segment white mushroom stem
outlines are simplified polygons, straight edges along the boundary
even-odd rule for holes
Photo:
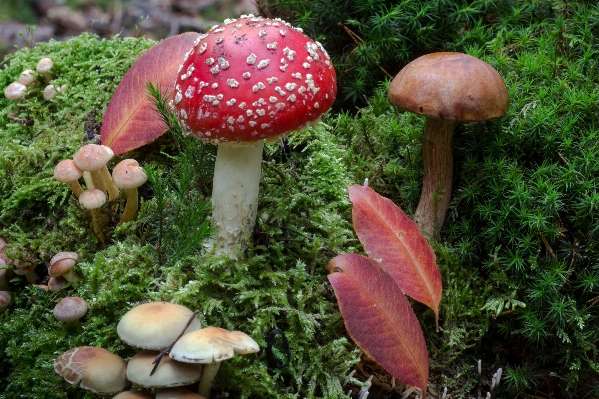
[[[445,220],[451,196],[452,186],[453,159],[452,152],[452,137],[455,121],[427,118],[424,131],[423,148],[424,180],[420,200],[413,218],[421,231],[435,237],[441,229]]]
[[[206,398],[209,398],[212,385],[215,377],[220,367],[221,362],[214,362],[208,364],[203,367],[202,374],[199,383],[198,390],[198,394]]]
[[[92,179],[91,175],[89,171],[84,171],[83,173],[83,177],[86,185],[86,189],[92,189],[96,188],[92,180]]]
[[[125,189],[126,197],[126,203],[125,208],[119,222],[119,225],[123,223],[128,222],[134,220],[137,214],[138,208],[139,207],[138,202],[138,188]]]
[[[216,254],[226,254],[234,260],[240,247],[247,245],[247,238],[251,237],[256,219],[258,204],[258,197],[263,146],[263,139],[256,142],[245,144],[219,143],[218,148],[214,174],[212,198],[212,220],[217,230],[212,246]]]

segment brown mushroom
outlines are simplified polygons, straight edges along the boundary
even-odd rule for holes
[[[73,282],[78,280],[78,276],[74,272],[73,268],[76,263],[78,259],[78,255],[76,252],[64,251],[56,254],[52,257],[49,263],[48,270],[49,276],[55,278],[61,276],[68,282]]]
[[[81,388],[102,395],[114,395],[122,391],[131,384],[126,379],[126,369],[127,365],[121,357],[102,348],[87,346],[71,348],[56,358],[53,365],[55,372],[71,384],[75,384],[80,383]]]
[[[83,190],[78,180],[83,175],[83,171],[77,167],[73,160],[68,159],[59,162],[55,167],[54,172],[54,177],[57,181],[68,184],[72,191],[74,195],[78,198],[82,194]]]
[[[117,164],[113,170],[112,177],[113,182],[117,188],[124,189],[127,197],[125,208],[119,222],[119,226],[121,224],[135,219],[138,208],[138,188],[147,181],[147,175],[136,160],[132,159],[125,159]]]
[[[505,116],[509,105],[508,91],[500,75],[492,66],[467,54],[442,52],[425,55],[416,59],[403,68],[390,83],[388,94],[390,101],[397,106],[426,117],[423,141],[424,180],[421,197],[414,216],[416,222],[422,231],[432,236],[436,236],[442,228],[451,196],[453,174],[452,135],[455,122],[468,122],[489,120]]]

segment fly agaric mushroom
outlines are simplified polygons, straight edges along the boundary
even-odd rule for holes
[[[248,335],[239,331],[230,331],[216,327],[207,327],[184,335],[175,343],[168,357],[181,362],[205,364],[199,384],[198,393],[205,397],[209,397],[212,384],[222,361],[232,358],[236,354],[246,354],[255,353],[260,350],[259,345]]]
[[[70,187],[74,195],[78,198],[82,194],[83,190],[78,180],[83,175],[83,171],[79,168],[77,166],[73,160],[67,159],[59,162],[55,167],[54,172],[54,179],[60,182],[65,183]]]
[[[103,229],[102,215],[100,213],[99,209],[106,201],[106,196],[103,191],[96,189],[87,189],[80,195],[79,200],[80,205],[84,208],[90,210],[93,231],[103,246],[105,244],[106,240]]]
[[[53,364],[55,372],[65,379],[69,383],[74,385],[80,382],[81,388],[102,395],[114,395],[122,391],[130,385],[126,378],[126,369],[127,365],[121,357],[102,348],[96,347],[84,346],[70,349],[56,358]]]
[[[212,192],[212,219],[217,228],[214,251],[234,258],[238,248],[252,233],[257,213],[260,173],[264,139],[274,139],[312,124],[331,107],[336,95],[336,78],[334,69],[326,52],[320,44],[282,20],[242,15],[239,19],[226,20],[223,24],[214,26],[208,33],[200,36],[186,55],[175,82],[174,105],[178,119],[186,131],[204,141],[218,145]]]
[[[121,340],[127,344],[140,349],[161,350],[165,349],[175,341],[194,313],[185,306],[164,302],[151,302],[139,305],[131,309],[122,317],[117,326],[117,333]],[[196,316],[185,330],[186,333],[201,329],[201,325],[200,320]]]
[[[136,160],[132,159],[125,159],[117,164],[114,168],[112,174],[112,179],[115,186],[120,189],[124,189],[127,197],[125,208],[118,225],[133,220],[134,220],[138,209],[138,188],[147,181],[147,175]]]
[[[21,99],[25,96],[25,93],[27,88],[26,86],[22,84],[17,82],[12,82],[14,83],[11,83],[5,88],[4,95],[8,100],[17,101]]]
[[[54,64],[51,58],[42,58],[38,63],[36,67],[36,71],[41,74],[42,74],[46,82],[48,83],[53,79],[53,75],[49,72],[53,69]]]
[[[200,364],[194,364],[179,362],[167,357],[162,358],[154,373],[151,373],[155,366],[153,362],[160,353],[157,351],[143,351],[133,356],[129,361],[127,368],[127,377],[134,385],[146,388],[162,388],[183,386],[193,384],[199,380],[202,373],[202,368]]]
[[[490,65],[467,54],[442,52],[421,56],[404,67],[390,83],[388,97],[392,103],[411,112],[426,116],[423,147],[424,179],[420,201],[413,218],[421,230],[433,236],[438,234],[444,223],[451,195],[453,167],[452,146],[452,135],[455,122],[465,122],[482,121],[504,117],[509,106],[508,91],[499,73]]]
[[[54,255],[51,259],[48,266],[48,272],[49,276],[53,278],[61,276],[69,282],[75,282],[78,278],[73,269],[78,259],[78,255],[76,252],[64,251],[65,252],[60,252]]]

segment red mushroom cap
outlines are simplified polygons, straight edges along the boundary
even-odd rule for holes
[[[304,126],[317,119],[331,107],[336,95],[336,75],[327,53],[320,44],[303,34],[301,30],[279,19],[270,19],[248,15],[216,25],[206,34],[200,36],[191,50],[187,54],[176,79],[174,105],[180,122],[191,133],[204,140],[214,142],[249,142],[283,135]]]

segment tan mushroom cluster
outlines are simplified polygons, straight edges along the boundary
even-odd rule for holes
[[[37,63],[36,70],[26,69],[20,75],[17,81],[9,84],[5,89],[4,94],[7,99],[14,101],[19,101],[24,98],[29,89],[44,82],[48,85],[43,89],[43,95],[44,99],[49,100],[55,98],[59,93],[63,93],[67,90],[67,85],[58,86],[50,83],[54,78],[52,71],[55,63],[49,58],[43,58]]]
[[[119,222],[121,224],[135,219],[138,208],[138,188],[147,181],[147,175],[135,159],[126,159],[121,161],[114,168],[111,176],[107,164],[113,158],[114,153],[110,147],[96,144],[87,144],[78,150],[72,159],[67,159],[59,162],[54,169],[54,177],[57,181],[68,184],[81,206],[90,211],[94,233],[102,244],[106,244],[106,236],[104,230],[107,217],[101,213],[102,206],[108,201],[116,200],[120,194],[120,190],[124,191],[126,198],[125,208]],[[86,189],[81,186],[80,181],[83,177]]]

